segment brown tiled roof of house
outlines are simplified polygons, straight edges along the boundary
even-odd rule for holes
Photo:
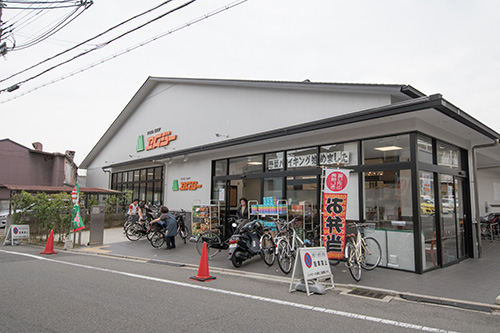
[[[0,184],[0,188],[6,188],[12,191],[40,192],[54,193],[59,192],[72,192],[74,186],[47,186],[25,185]],[[111,190],[107,189],[87,187],[80,187],[79,189],[81,193],[96,194],[117,194],[122,193],[119,191]]]

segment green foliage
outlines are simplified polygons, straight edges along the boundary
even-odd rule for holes
[[[66,233],[70,227],[72,203],[70,194],[66,193],[60,193],[48,195],[44,192],[33,195],[24,191],[14,196],[12,201],[14,209],[14,223],[23,223],[28,215],[35,217],[38,221],[43,233],[47,233],[56,227],[59,231],[60,235]]]
[[[13,203],[13,219],[15,224],[23,224],[26,218],[29,214],[29,211],[32,206],[34,202],[32,195],[24,191],[13,196],[12,205]]]
[[[127,208],[131,201],[132,200],[133,190],[129,189],[123,191],[123,194],[119,195],[112,195],[108,196],[105,200],[106,206],[106,213],[112,214],[117,213],[125,213],[126,208]]]

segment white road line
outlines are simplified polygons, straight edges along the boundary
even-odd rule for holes
[[[417,330],[431,332],[445,332],[454,333],[456,332],[431,327],[418,325],[398,321],[363,315],[318,307],[292,302],[252,295],[231,291],[219,289],[193,284],[186,283],[130,273],[103,268],[67,262],[48,258],[37,255],[1,250],[0,248],[0,252],[11,254],[24,256],[40,260],[67,265],[94,270],[136,278],[189,288],[202,290],[216,293],[239,297],[265,302],[277,304],[290,307],[297,308],[355,319],[368,321],[383,324]]]

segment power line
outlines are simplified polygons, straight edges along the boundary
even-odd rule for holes
[[[58,1],[38,1],[0,0],[0,41],[7,38],[11,46],[4,42],[0,45],[0,54],[5,55],[8,51],[21,50],[39,43],[52,36],[74,20],[93,4],[93,0],[66,1],[62,0]],[[34,38],[27,41],[20,45],[16,45],[15,33],[23,29],[27,26],[32,24],[43,16],[47,14],[49,10],[62,8],[74,8],[70,13],[57,20],[52,26],[48,26],[42,29],[37,29],[40,33]],[[12,18],[5,22],[1,22],[2,10],[21,10]],[[12,21],[21,14],[23,15],[16,21]],[[24,6],[9,6],[9,4],[16,4]]]
[[[69,52],[89,42],[106,34],[119,27],[136,19],[157,9],[173,1],[174,0],[167,0],[160,4],[143,12],[132,17],[108,29],[103,32],[96,35],[66,50],[61,52],[38,63],[18,72],[11,75],[5,78],[0,80],[0,83],[10,79],[16,76],[34,68],[56,58]]]
[[[76,75],[90,69],[114,59],[122,55],[132,51],[178,31],[200,22],[239,5],[249,0],[238,0],[218,9],[208,13],[195,19],[181,25],[168,31],[155,36],[136,45],[121,51],[84,67],[38,86],[3,101],[0,101],[0,105],[23,96],[52,84]],[[0,92],[4,92],[8,89],[0,90]]]
[[[118,36],[106,42],[86,51],[79,54],[69,59],[51,67],[39,73],[17,83],[7,88],[0,90],[0,93],[5,92],[10,92],[19,88],[23,84],[39,77],[54,69],[59,67],[72,61],[87,54],[108,45],[113,42],[157,20],[164,17],[197,1],[198,0],[191,0],[147,22]]]

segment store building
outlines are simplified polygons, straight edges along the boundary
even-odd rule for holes
[[[318,83],[308,82],[277,82],[167,78],[149,77],[81,164],[80,168],[87,169],[87,186],[106,187],[116,190],[134,189],[134,196],[149,202],[166,205],[170,208],[190,211],[193,204],[216,202],[221,207],[218,216],[226,216],[234,211],[241,196],[260,204],[266,196],[286,199],[290,207],[312,208],[298,210],[308,221],[308,229],[320,223],[321,167],[343,167],[351,170],[346,219],[375,223],[374,235],[383,248],[382,266],[420,273],[479,255],[480,244],[475,220],[484,210],[476,199],[474,176],[481,166],[499,165],[500,151],[496,146],[500,135],[451,104],[438,94],[427,96],[408,85]],[[497,178],[494,169],[488,169],[490,180]]]

